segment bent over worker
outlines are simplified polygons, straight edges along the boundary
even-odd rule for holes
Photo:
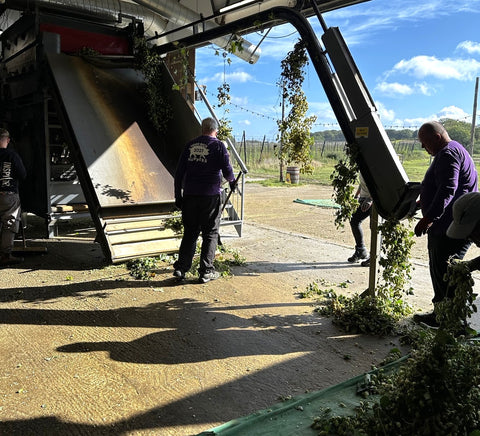
[[[453,208],[453,221],[447,229],[447,236],[453,239],[468,240],[480,247],[480,192],[474,192],[465,194],[455,201]],[[480,270],[480,256],[479,256],[471,260],[465,262],[470,271]]]
[[[19,229],[21,206],[18,188],[20,180],[26,179],[26,171],[21,158],[15,151],[7,148],[10,142],[10,134],[6,129],[0,128],[0,210],[1,224],[0,261],[0,265],[9,265],[21,262],[23,258],[15,257],[11,254],[13,248],[15,235]]]
[[[221,212],[221,191],[222,175],[230,184],[231,189],[235,190],[235,178],[227,150],[223,142],[217,139],[218,123],[214,118],[206,118],[201,122],[202,134],[186,144],[177,166],[174,182],[176,206],[182,210],[182,220],[184,228],[184,232],[179,251],[178,259],[174,264],[174,276],[182,280],[191,267],[196,248],[196,244],[201,231],[202,241],[199,270],[199,280],[204,283],[219,278],[219,273],[215,271],[213,263],[217,246]]]

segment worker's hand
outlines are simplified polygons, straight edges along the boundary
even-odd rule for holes
[[[175,200],[175,206],[179,209],[181,210],[182,208],[182,197],[176,197]]]
[[[236,192],[237,184],[235,180],[230,182],[229,183],[230,189],[232,193]]]
[[[414,201],[416,202],[412,202],[409,211],[407,215],[407,218],[413,218],[415,215],[417,211],[421,209],[421,206],[419,201]]]
[[[366,199],[365,199],[361,202],[360,207],[361,211],[364,212],[368,211],[372,205],[372,200]]]
[[[432,221],[425,217],[424,217],[419,220],[419,221],[415,227],[414,232],[415,230],[415,235],[418,237],[427,233],[428,230],[432,224]]]

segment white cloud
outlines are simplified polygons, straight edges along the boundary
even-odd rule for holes
[[[246,119],[238,121],[238,124],[248,126],[252,125],[251,124],[250,120]]]
[[[225,82],[230,84],[237,83],[243,83],[255,81],[252,75],[246,72],[242,71],[235,71],[237,72],[228,73],[218,72],[211,76],[207,76],[201,79],[198,83],[216,82],[221,83]]]
[[[388,122],[392,123],[395,119],[395,114],[394,110],[390,110],[386,108],[386,106],[382,103],[376,100],[375,104],[377,108],[378,113],[382,122]]]
[[[417,129],[423,124],[428,121],[434,120],[438,120],[438,118],[435,114],[430,116],[424,117],[406,118],[403,120],[403,124],[405,128],[409,128],[409,127]]]
[[[416,0],[391,0],[387,1],[373,1],[331,11],[323,14],[328,24],[347,29],[345,37],[349,44],[357,40],[371,38],[373,33],[382,32],[386,29],[390,31],[406,22],[411,23],[423,23],[427,18],[431,20],[465,11],[476,13],[480,13],[480,0],[431,0],[420,2]]]
[[[407,60],[402,60],[396,64],[388,74],[397,73],[409,74],[419,78],[432,77],[440,79],[454,79],[462,81],[466,81],[471,80],[479,74],[480,70],[480,62],[473,59],[450,59],[452,58],[439,59],[433,56],[420,55]]]
[[[404,96],[416,94],[426,95],[427,96],[432,95],[435,91],[431,86],[424,82],[420,83],[415,83],[412,85],[403,84],[396,82],[391,82],[391,83],[383,81],[376,85],[375,89],[376,91],[385,95],[393,97],[398,96]]]
[[[425,117],[407,118],[404,119],[404,123],[406,126],[410,126],[418,128],[424,123],[428,121],[434,120],[438,120],[442,119],[447,118],[471,122],[471,115],[469,115],[462,109],[455,106],[448,106],[443,108],[438,112]]]
[[[231,103],[232,103],[239,106],[243,106],[248,105],[248,97],[244,96],[245,97],[240,97],[231,95]]]
[[[410,95],[414,93],[414,89],[410,86],[405,84],[401,84],[397,82],[387,83],[389,82],[382,82],[376,85],[375,90],[384,94],[389,95]]]
[[[248,82],[253,81],[253,76],[246,72],[242,71],[238,71],[231,73],[227,73],[225,76],[225,81],[228,83],[244,83]]]
[[[336,117],[331,107],[330,103],[326,102],[308,102],[309,108],[308,116],[313,115],[317,116],[317,121],[315,122],[319,124],[324,123],[328,124],[333,123],[337,123]]]
[[[480,43],[468,40],[460,42],[457,46],[457,50],[463,50],[470,54],[480,54]]]
[[[441,111],[437,113],[438,119],[444,118],[448,118],[465,121],[470,118],[471,120],[471,115],[467,114],[464,110],[455,106],[448,106],[441,109]]]
[[[415,86],[419,93],[426,96],[429,96],[435,93],[437,91],[428,84],[424,82],[420,83],[415,83]]]

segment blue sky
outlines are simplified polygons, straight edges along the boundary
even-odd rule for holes
[[[323,14],[327,26],[339,28],[347,44],[378,109],[384,128],[419,127],[424,121],[447,117],[471,122],[476,77],[480,75],[480,0],[372,0],[364,3]],[[280,63],[298,39],[298,34],[291,25],[283,25],[272,29],[261,45],[261,57],[253,66],[232,55],[229,66],[222,56],[215,56],[213,45],[197,50],[196,81],[207,86],[207,96],[212,104],[216,104],[217,88],[225,81],[230,84],[232,103],[228,107],[229,111],[225,116],[230,119],[235,138],[239,141],[244,131],[247,138],[275,140],[277,133],[276,120],[281,117],[281,98],[277,83],[280,76]],[[308,66],[304,87],[309,105],[309,113],[318,116],[312,131],[339,128],[319,80],[311,65]],[[311,18],[311,23],[319,38],[323,32],[317,18]],[[250,42],[257,43],[264,35],[255,33],[244,37]],[[220,119],[225,115],[222,107],[216,112]],[[207,113],[200,110],[202,117]]]

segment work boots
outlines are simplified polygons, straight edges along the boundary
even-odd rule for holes
[[[368,259],[369,257],[367,250],[364,248],[356,248],[354,254],[346,260],[351,263],[355,263],[361,260]]]
[[[202,283],[206,283],[212,280],[216,280],[217,279],[221,276],[219,272],[215,271],[211,271],[209,272],[200,274],[199,281]]]
[[[6,254],[2,254],[0,257],[0,266],[6,266],[18,264],[24,261],[25,260],[21,257],[16,257],[14,256],[10,253]]]

